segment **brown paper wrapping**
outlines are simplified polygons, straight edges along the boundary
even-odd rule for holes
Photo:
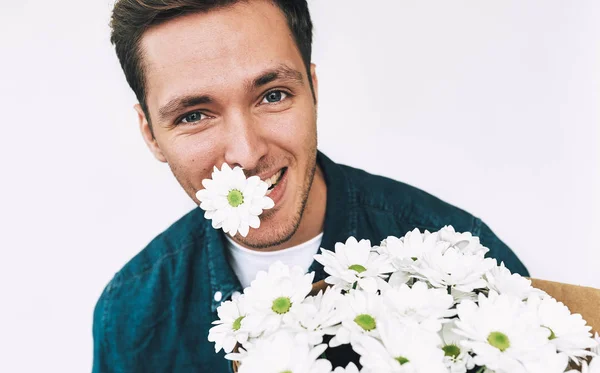
[[[591,326],[593,331],[600,332],[600,289],[543,280],[537,279],[531,279],[533,287],[543,290],[553,297],[567,306],[572,313],[577,313],[582,315],[587,324]]]
[[[591,326],[593,331],[600,331],[600,289],[555,282],[537,279],[531,279],[533,286],[546,292],[553,297],[567,306],[572,313],[577,313],[582,315],[587,324]],[[310,294],[315,295],[321,290],[327,289],[328,285],[322,280],[313,284],[313,288]],[[234,373],[238,371],[239,366],[239,362],[233,362]]]

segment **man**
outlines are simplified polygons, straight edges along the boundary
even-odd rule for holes
[[[143,137],[155,157],[168,165],[187,194],[197,203],[195,192],[202,188],[202,180],[210,177],[214,165],[242,166],[247,176],[256,175],[275,184],[270,194],[276,205],[261,216],[261,226],[242,238],[238,233],[232,240],[213,229],[200,209],[195,209],[162,233],[115,275],[98,301],[94,316],[94,372],[228,372],[231,366],[206,338],[220,303],[246,287],[258,270],[278,259],[316,272],[315,281],[325,277],[322,267],[311,259],[320,247],[333,249],[335,243],[352,236],[378,243],[388,235],[401,236],[415,228],[434,230],[451,223],[458,231],[471,231],[490,249],[490,255],[505,263],[513,271],[527,276],[527,270],[507,246],[503,244],[481,220],[422,191],[398,182],[334,163],[317,150],[316,125],[318,94],[317,74],[311,60],[312,25],[305,0],[118,0],[115,6],[112,21],[112,40],[126,77],[139,102],[135,107]]]

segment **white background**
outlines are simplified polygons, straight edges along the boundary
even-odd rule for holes
[[[435,2],[314,0],[311,4],[315,26],[314,58],[320,79],[319,146],[332,159],[415,185],[482,218],[522,259],[535,277],[600,287],[600,245],[598,237],[600,222],[600,1],[439,1]],[[18,1],[0,0],[0,116],[1,120],[0,267],[0,372],[85,372],[91,369],[92,344],[91,329],[93,307],[103,288],[117,270],[157,234],[194,206],[173,178],[167,166],[154,161],[138,133],[133,99],[109,41],[108,19],[111,7],[108,0]]]

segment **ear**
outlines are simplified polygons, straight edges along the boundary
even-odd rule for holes
[[[310,67],[311,75],[310,79],[311,78],[313,86],[315,98],[315,105],[319,104],[318,103],[318,81],[316,71],[316,65],[313,63],[311,63]]]
[[[146,144],[151,151],[154,155],[156,159],[162,162],[166,163],[167,161],[156,140],[146,116],[141,107],[140,104],[135,104],[134,107],[138,115],[139,127],[144,140]]]

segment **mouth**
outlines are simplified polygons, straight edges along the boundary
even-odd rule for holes
[[[275,188],[282,179],[284,175],[287,170],[287,167],[284,167],[267,179],[263,180],[268,185],[268,189],[267,190],[266,195],[269,195]]]

